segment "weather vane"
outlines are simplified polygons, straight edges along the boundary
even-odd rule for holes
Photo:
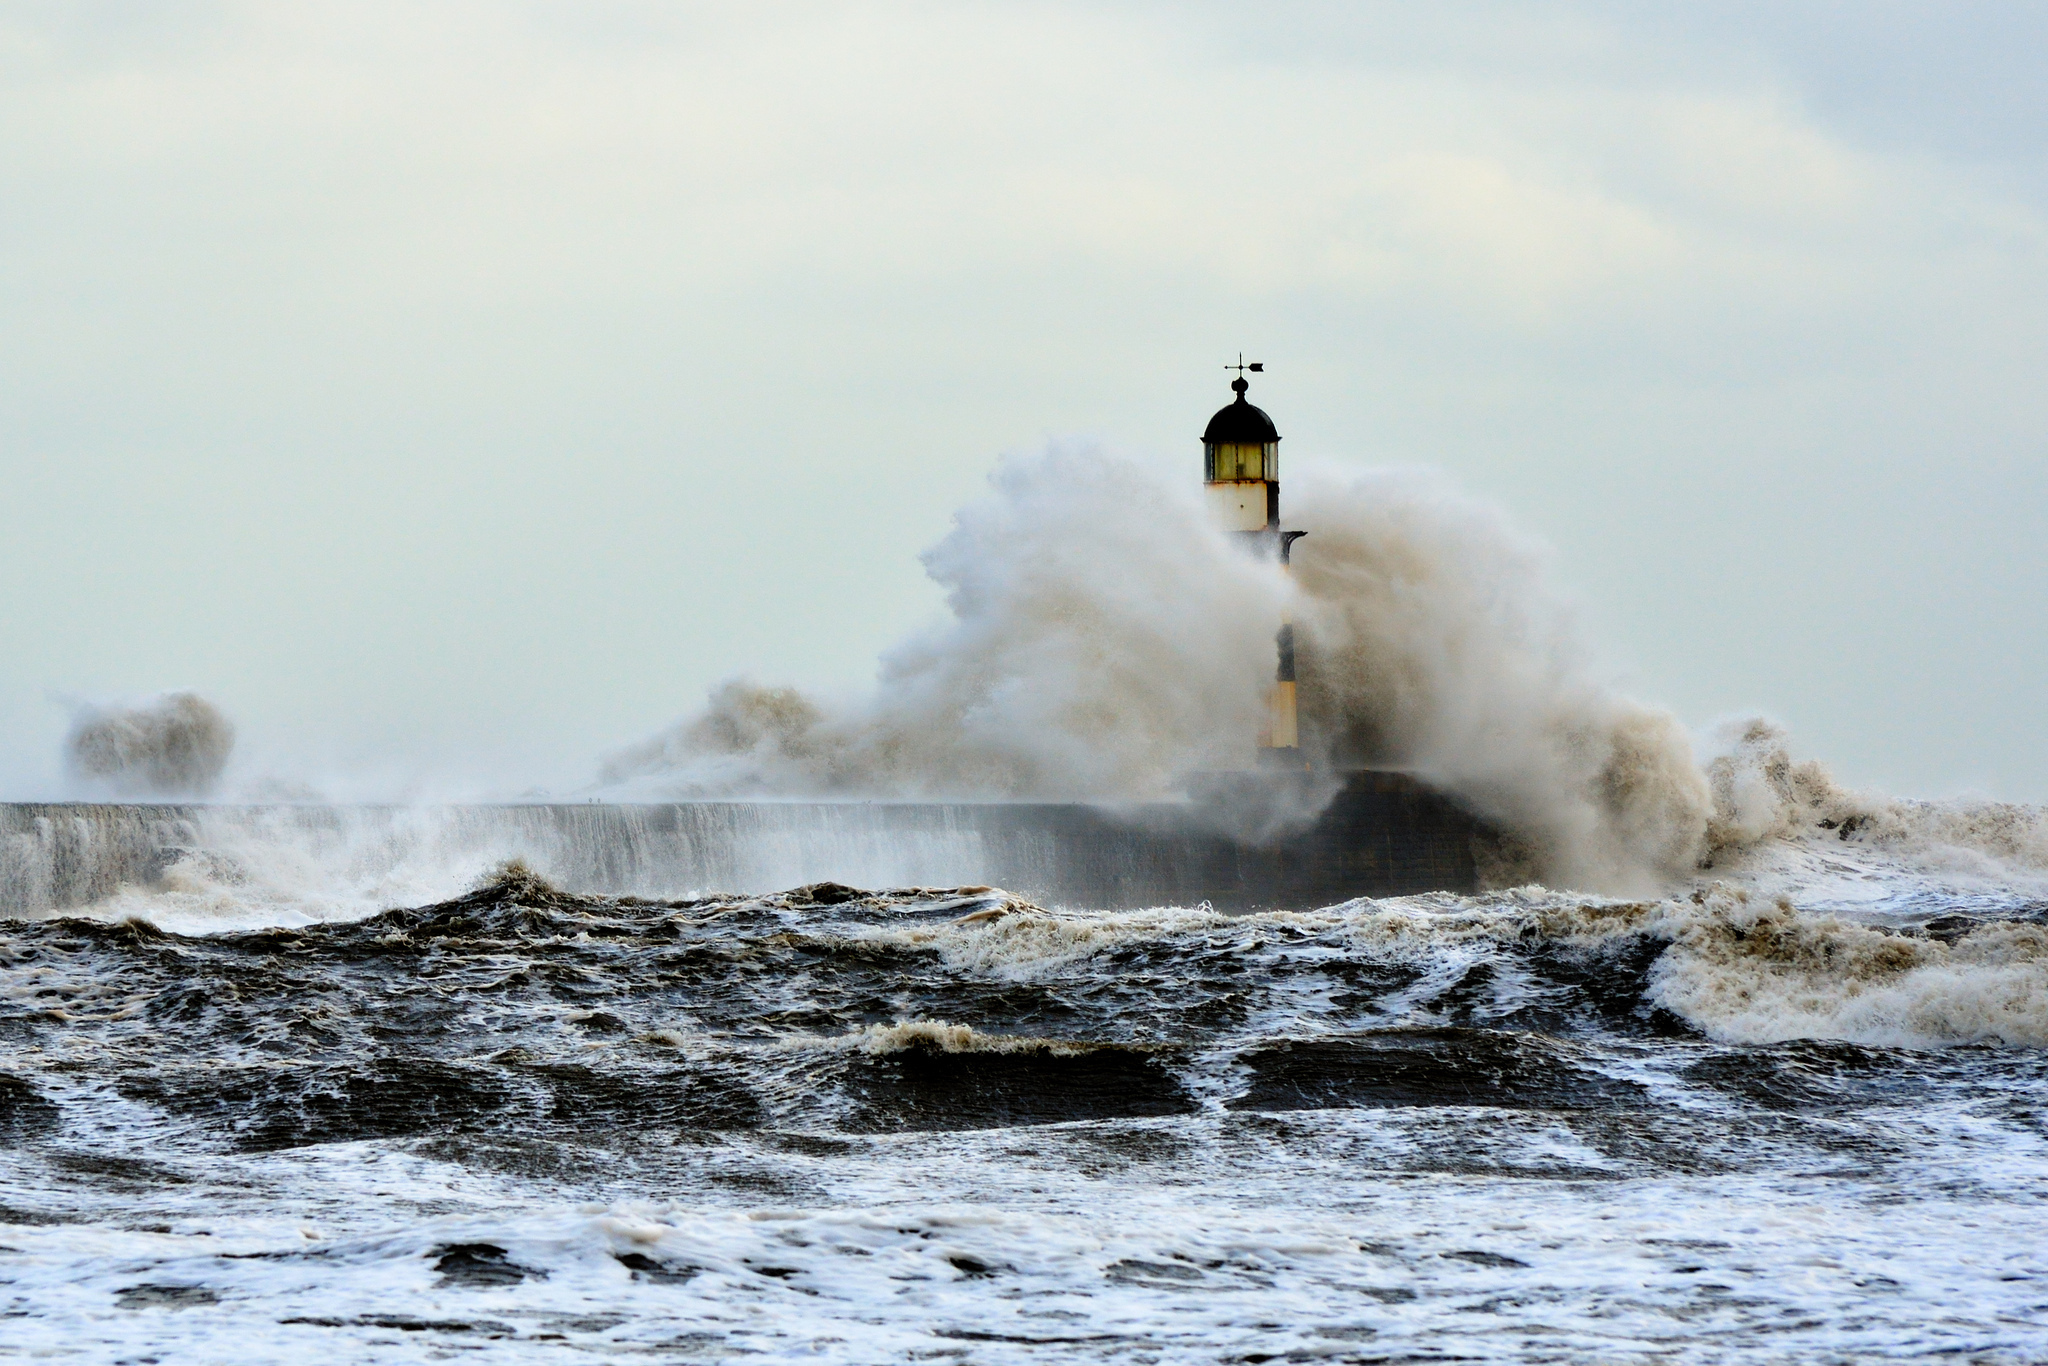
[[[1227,365],[1223,368],[1237,370],[1241,379],[1244,371],[1258,372],[1263,373],[1263,363],[1257,362],[1245,363],[1241,352],[1237,365]]]

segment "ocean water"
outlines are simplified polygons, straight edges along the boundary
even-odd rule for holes
[[[571,895],[521,865],[413,880],[389,910],[278,896],[200,856],[98,906],[0,924],[0,1356],[90,1362],[730,1361],[1147,1362],[2041,1362],[2048,1345],[2048,896],[1968,841],[1911,847],[1831,826],[1761,840],[1665,896],[1629,901],[1527,887],[1231,917],[1200,906],[1118,911],[1038,906],[995,888],[808,888],[666,901]]]

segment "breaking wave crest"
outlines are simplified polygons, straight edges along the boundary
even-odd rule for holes
[[[1714,797],[1701,871],[1760,890],[1794,893],[1802,900],[1841,906],[1873,906],[1979,894],[2048,897],[2048,809],[1980,799],[1912,800],[1844,788],[1820,762],[1795,760],[1785,731],[1753,716],[1725,723],[1708,737],[1705,770]]]
[[[1920,1048],[1982,1042],[2031,1047],[2048,1046],[2048,928],[2036,920],[1939,921],[1908,932],[1798,908],[1784,899],[1765,901],[1725,891],[1663,914],[1656,929],[1671,943],[1654,970],[1650,999],[1723,1041],[1758,1044],[1809,1038],[1839,1039],[1867,1045]]]

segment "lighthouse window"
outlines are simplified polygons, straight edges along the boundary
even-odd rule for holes
[[[1253,444],[1227,443],[1212,443],[1209,449],[1210,480],[1218,481],[1273,479],[1277,477],[1276,463],[1277,443]]]

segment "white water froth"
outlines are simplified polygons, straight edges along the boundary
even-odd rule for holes
[[[1948,942],[1718,886],[1686,898],[1648,902],[1590,900],[1534,887],[1486,898],[1426,897],[1359,903],[1318,912],[1225,916],[1202,908],[1080,915],[1019,909],[988,923],[907,925],[865,934],[936,952],[954,971],[1012,981],[1044,981],[1121,949],[1191,939],[1242,958],[1339,956],[1373,962],[1405,963],[1454,980],[1479,963],[1492,967],[1499,1012],[1519,1005],[1512,985],[1522,975],[1506,949],[1533,941],[1590,949],[1641,935],[1666,946],[1651,970],[1648,998],[1722,1043],[1765,1044],[1814,1037],[1881,1047],[1936,1048],[1970,1043],[2048,1047],[2048,925],[1989,920]],[[1298,1034],[1326,1012],[1317,978],[1302,976],[1311,985],[1275,1008],[1272,1030]],[[1407,1008],[1397,994],[1384,1003],[1387,1025],[1456,1024],[1457,1020]],[[928,1041],[955,1048],[972,1045],[967,1036],[935,1035]],[[946,1030],[944,1022],[915,1022],[918,1028]]]
[[[413,1362],[479,1351],[495,1361],[624,1359],[873,1362],[929,1357],[993,1362],[1434,1359],[1666,1362],[1896,1360],[1939,1354],[1989,1363],[2039,1360],[2048,1336],[2039,1308],[2038,1205],[2016,1194],[2038,1168],[2034,1144],[1945,1113],[1900,1114],[1900,1141],[1936,1160],[1945,1141],[1971,1140],[1973,1180],[1896,1200],[1894,1184],[1850,1170],[1597,1180],[1614,1163],[1544,1115],[1333,1111],[1287,1117],[1295,1141],[1268,1149],[1260,1132],[1215,1115],[1118,1125],[861,1140],[816,1157],[739,1135],[700,1144],[704,1180],[690,1200],[564,1203],[544,1183],[494,1176],[368,1143],[179,1165],[204,1194],[153,1191],[145,1210],[161,1231],[66,1225],[8,1229],[11,1349],[60,1359]],[[1399,1173],[1405,1155],[1450,1145],[1542,1175],[1508,1181]],[[514,1285],[453,1285],[434,1273],[438,1251],[487,1243],[528,1274]],[[772,1174],[808,1196],[765,1204],[721,1192],[719,1177]],[[1172,1174],[1116,1156],[1140,1143],[1170,1154]]]

